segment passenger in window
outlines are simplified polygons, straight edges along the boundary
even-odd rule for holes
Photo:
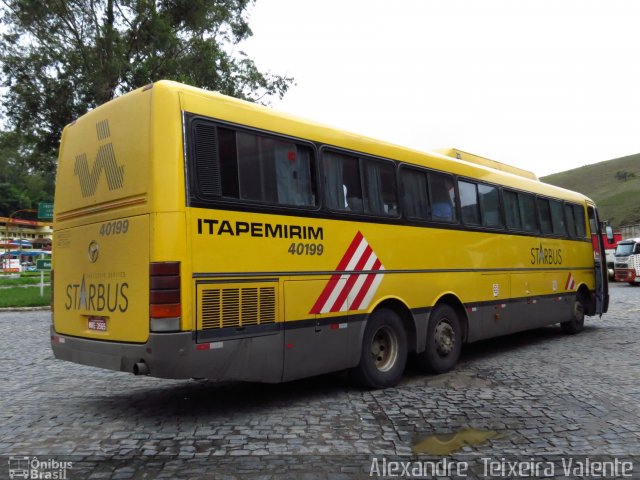
[[[448,221],[452,221],[453,217],[453,213],[452,206],[449,202],[443,201],[434,202],[432,210],[434,220]]]

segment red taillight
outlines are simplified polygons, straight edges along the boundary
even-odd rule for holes
[[[175,318],[181,316],[180,283],[180,262],[156,262],[150,264],[150,308],[149,310],[151,318]]]
[[[175,318],[181,315],[181,304],[166,304],[168,305],[150,304],[150,318]]]

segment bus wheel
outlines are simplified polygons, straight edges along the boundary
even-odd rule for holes
[[[576,334],[580,332],[584,329],[584,319],[585,315],[584,312],[585,308],[582,300],[582,296],[579,296],[575,299],[573,307],[572,320],[567,321],[560,324],[563,333],[570,334]]]
[[[450,305],[442,304],[435,307],[430,317],[427,333],[427,340],[425,351],[416,356],[416,360],[419,367],[426,371],[434,373],[444,373],[454,368],[460,356],[462,344],[462,335],[460,321],[456,312]]]
[[[357,383],[366,388],[378,389],[393,386],[400,380],[405,368],[407,357],[407,340],[403,325],[397,314],[389,309],[381,308],[373,313],[368,320],[363,339],[362,350],[359,365],[350,372]]]

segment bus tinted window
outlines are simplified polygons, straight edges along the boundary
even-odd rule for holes
[[[457,216],[455,210],[455,194],[453,178],[449,175],[430,172],[428,175],[430,200],[430,204],[432,209],[432,220],[439,221],[453,222],[457,221]]]
[[[567,224],[567,229],[569,236],[574,238],[577,237],[576,225],[574,217],[574,213],[573,206],[569,204],[564,205],[565,216]]]
[[[480,225],[480,212],[477,191],[477,186],[476,184],[464,181],[459,181],[458,186],[460,198],[462,220],[464,224]]]
[[[553,232],[551,220],[551,213],[548,199],[538,198],[537,201],[540,218],[541,232],[545,234],[549,234]]]
[[[498,189],[492,186],[482,184],[478,184],[478,191],[482,217],[482,225],[487,227],[500,228],[503,226],[500,213],[500,198]]]
[[[362,160],[366,205],[365,212],[377,215],[389,215],[396,216],[398,212],[395,173],[394,163],[389,162],[366,159]]]
[[[538,232],[536,217],[535,197],[533,195],[524,193],[518,193],[519,205],[523,229],[528,232]]]
[[[401,188],[402,202],[405,214],[408,218],[427,219],[429,218],[427,175],[426,173],[415,170],[403,168],[400,175],[401,183]]]
[[[515,230],[523,230],[522,224],[519,205],[518,200],[518,193],[506,190],[505,189],[504,194],[505,211],[507,228]]]
[[[223,128],[218,128],[220,170],[223,197],[234,198],[250,201],[265,202],[296,206],[314,206],[316,202],[313,161],[311,151],[308,147],[270,137],[235,131]]]
[[[549,202],[551,213],[551,217],[553,232],[556,235],[567,236],[567,230],[564,217],[563,207],[561,202],[556,200],[549,200]]]
[[[332,209],[359,212],[363,212],[363,200],[358,158],[333,152],[324,152],[323,157],[325,181],[325,191],[327,206]]]
[[[222,197],[240,198],[239,189],[237,151],[235,137],[235,132],[227,129],[218,128],[219,151],[219,158],[221,181]],[[200,183],[203,180],[199,178]]]
[[[573,205],[574,216],[576,227],[576,234],[578,238],[586,238],[585,224],[585,220],[584,207],[577,205]]]

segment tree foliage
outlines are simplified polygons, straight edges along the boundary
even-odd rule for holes
[[[17,210],[37,208],[38,202],[52,202],[54,185],[53,176],[31,171],[23,164],[24,157],[20,154],[22,139],[14,133],[0,132],[0,216],[8,216]]]
[[[635,173],[626,171],[627,170],[620,170],[615,173],[615,178],[618,180],[622,181],[626,181],[635,178]]]
[[[260,72],[253,61],[238,49],[238,43],[252,35],[246,19],[246,9],[254,0],[1,0],[3,33],[0,60],[2,67],[2,84],[7,88],[3,101],[7,125],[22,137],[24,144],[23,152],[33,170],[53,173],[59,139],[64,126],[90,109],[124,92],[161,79],[170,79],[252,101],[263,101],[274,95],[282,96],[291,84],[292,78]]]

